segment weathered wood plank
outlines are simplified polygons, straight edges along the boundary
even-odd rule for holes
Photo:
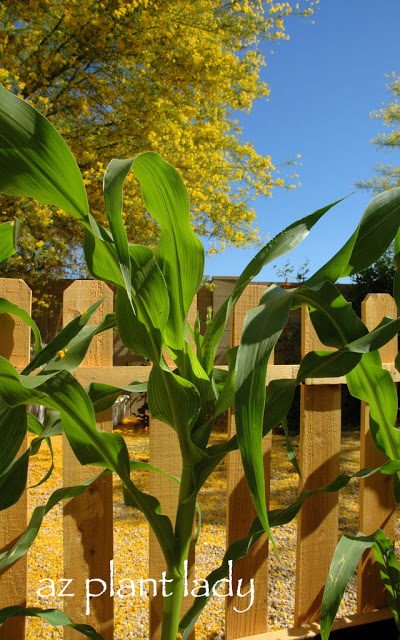
[[[227,597],[225,612],[225,638],[229,640],[265,631],[267,625],[268,589],[268,540],[264,536],[252,548],[247,557],[241,560],[233,567],[232,576],[233,585],[237,585],[241,579],[241,594],[249,592],[253,580],[254,602],[247,612],[241,613],[250,605],[250,595],[244,598],[237,595],[235,587],[232,596]],[[226,527],[227,546],[236,540],[246,535],[256,514],[244,475],[240,452],[235,450],[228,455],[227,478],[227,504]],[[233,311],[231,323],[231,346],[239,345],[246,312],[258,305],[261,296],[267,288],[261,285],[252,285],[245,290]],[[266,499],[268,505],[270,484],[271,434],[263,439],[264,467],[266,482]],[[230,438],[236,432],[235,423],[234,408],[229,411],[228,433]],[[269,363],[273,364],[273,353]]]
[[[315,638],[320,632],[320,625],[315,622],[288,629],[281,630],[249,636],[243,637],[237,640],[303,640],[306,638]],[[394,617],[389,607],[381,610],[346,616],[342,618],[336,619],[332,627],[333,631],[341,629],[347,629],[355,626],[389,619]]]
[[[0,314],[0,355],[10,361],[15,366],[24,367],[30,362],[30,328],[21,321],[18,317],[7,314]],[[27,590],[27,556],[25,555],[14,564],[5,570],[0,577],[0,609],[12,605],[26,606]],[[20,534],[27,528],[27,491],[25,491],[17,504],[0,513],[0,552],[4,552],[14,545]],[[23,308],[27,313],[31,314],[31,291],[23,280],[0,278],[0,296],[5,298]],[[25,640],[25,618],[20,617],[11,619],[5,622],[0,629],[0,640]],[[27,438],[25,438],[18,455],[22,454],[27,449]]]
[[[332,557],[337,544],[338,510],[338,494],[321,493],[314,496],[305,502],[298,516],[297,533],[295,620],[296,625],[313,622],[319,619],[321,600]],[[303,480],[301,488],[311,489],[323,486],[332,481],[339,473],[341,422],[341,393],[339,385],[325,385],[317,386],[302,385],[301,392],[300,451],[300,466]],[[326,349],[320,342],[312,326],[307,309],[302,308],[302,356],[314,349]]]
[[[368,535],[381,528],[390,539],[395,540],[396,513],[391,487],[393,477],[381,474],[375,474],[371,477],[360,480],[360,531]],[[387,606],[387,599],[380,575],[379,568],[374,559],[373,551],[371,550],[363,555],[358,568],[358,583],[357,608],[359,613]],[[362,319],[370,331],[380,323],[384,316],[396,317],[397,313],[395,301],[389,294],[375,294],[368,295],[362,304]],[[361,435],[360,468],[376,468],[387,460],[386,456],[375,447],[370,431],[369,414],[369,406],[362,401],[361,406]],[[394,363],[398,350],[397,337],[380,349],[380,354],[383,361],[387,363]]]
[[[64,600],[64,609],[73,621],[92,625],[107,640],[113,640],[113,599],[109,594],[109,582],[110,562],[113,556],[113,523],[112,478],[111,474],[92,484],[84,494],[65,503],[63,524],[64,528],[64,577],[73,580],[75,597]],[[100,298],[107,296],[90,320],[90,324],[97,324],[105,314],[113,311],[113,293],[102,281],[75,281],[64,293],[63,318],[64,326]],[[106,331],[95,337],[81,365],[80,371],[84,371],[85,367],[112,367],[113,349],[112,331]],[[65,437],[63,443],[63,486],[73,485],[98,473],[99,467],[88,466],[82,467],[75,457]],[[90,614],[86,616],[86,580],[102,579],[106,582],[107,588],[104,594],[90,599]],[[112,431],[111,410],[96,416],[98,427],[108,431]],[[64,627],[64,640],[78,640],[82,635],[68,627]],[[102,587],[100,582],[88,583],[93,593],[101,593]]]
[[[150,426],[149,457],[151,464],[176,477],[180,477],[182,468],[181,454],[177,436],[171,427],[150,417]],[[158,473],[150,472],[150,494],[156,496],[162,506],[162,512],[170,518],[173,524],[175,522],[176,512],[178,502],[179,486],[172,480]],[[161,628],[164,599],[159,588],[155,597],[150,591],[150,640],[159,640],[161,636]],[[149,550],[149,576],[157,581],[161,579],[162,573],[166,570],[164,558],[156,537],[150,529]],[[188,583],[190,584],[195,577],[195,559],[194,548],[189,555],[188,570]],[[193,327],[197,312],[197,295],[193,301],[188,314],[188,322]],[[190,606],[193,600],[191,597],[185,597],[182,604],[182,616]],[[173,366],[172,358],[168,355],[169,366]],[[194,630],[190,637],[194,640]]]

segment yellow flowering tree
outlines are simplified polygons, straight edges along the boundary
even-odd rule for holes
[[[380,134],[371,141],[379,149],[384,149],[392,151],[398,151],[400,146],[400,77],[393,72],[389,77],[390,81],[387,87],[390,91],[391,97],[390,101],[380,110],[372,112],[371,116],[382,121],[383,125],[390,130]],[[395,187],[400,186],[400,167],[395,164],[382,164],[378,163],[374,170],[376,174],[368,180],[359,182],[357,186],[371,190],[376,194],[382,191]]]
[[[260,71],[265,62],[260,46],[263,40],[287,39],[284,18],[293,13],[304,15],[312,13],[315,2],[304,0],[295,4],[270,0],[131,0],[4,0],[0,5],[0,82],[37,108],[60,130],[77,160],[86,182],[92,214],[103,223],[102,178],[106,166],[112,157],[132,157],[145,150],[157,151],[178,169],[188,187],[195,230],[208,239],[210,252],[223,249],[225,245],[244,246],[257,242],[258,234],[252,200],[259,195],[271,196],[274,187],[293,188],[290,177],[281,178],[270,157],[258,155],[251,143],[243,141],[236,113],[250,111],[254,100],[267,97],[269,86],[260,79]],[[84,267],[79,251],[80,229],[61,212],[20,199],[9,203],[2,210],[3,221],[17,216],[25,225],[18,254],[10,261],[2,274],[18,275],[21,264],[34,291],[44,288],[50,278],[81,274]],[[133,179],[128,179],[125,188],[125,219],[130,241],[151,245],[158,233],[154,223],[143,208],[138,188]]]

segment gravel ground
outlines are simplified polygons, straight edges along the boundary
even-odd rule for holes
[[[280,556],[279,561],[274,553],[270,552],[269,585],[269,608],[268,629],[273,630],[293,626],[293,619],[296,549],[296,521],[273,531]],[[114,512],[115,579],[120,580],[134,576],[147,577],[148,527],[143,516],[124,506],[120,483],[115,479]],[[221,464],[206,484],[199,499],[202,509],[203,527],[196,549],[196,577],[205,577],[221,561],[224,551],[225,532],[224,491],[226,472],[225,462]],[[48,515],[34,546],[29,555],[29,606],[62,607],[62,598],[39,598],[35,591],[45,583],[38,583],[42,578],[61,579],[62,575],[61,506],[57,506]],[[148,639],[147,596],[132,598],[115,598],[115,640]],[[271,489],[271,508],[283,507],[294,500],[297,493],[297,477],[286,456],[284,442],[282,436],[274,436],[273,443]],[[209,640],[223,638],[222,628],[224,600],[215,598],[209,603],[198,622],[196,635],[199,640]],[[353,481],[342,493],[340,499],[340,532],[353,533],[357,530],[358,481]],[[45,502],[46,496],[61,484],[60,473],[61,447],[60,439],[55,439],[54,445],[56,470],[46,484],[30,492],[30,509]],[[343,433],[341,471],[349,473],[357,471],[359,454],[358,432]],[[62,637],[61,629],[51,628],[41,621],[30,619],[28,623],[27,640],[41,639],[48,640]],[[124,432],[131,455],[143,460],[148,460],[148,440],[147,435]],[[48,458],[43,447],[43,453],[33,458],[30,470],[30,485],[44,474]],[[346,593],[339,614],[354,613],[356,608],[354,579]],[[147,488],[147,472],[142,472],[137,482],[143,489]],[[214,435],[215,442],[224,438],[223,434]],[[293,442],[297,450],[298,439],[294,437]]]

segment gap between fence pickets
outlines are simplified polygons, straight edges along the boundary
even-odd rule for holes
[[[255,635],[239,638],[236,640],[302,640],[306,638],[315,638],[320,632],[320,626],[317,622],[300,626],[282,630],[268,632]],[[333,623],[332,631],[364,624],[367,624],[392,618],[393,616],[391,609],[388,607],[383,609],[367,612],[360,614],[349,615],[338,619]]]

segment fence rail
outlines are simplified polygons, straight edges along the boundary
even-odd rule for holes
[[[299,514],[297,532],[296,586],[294,618],[296,629],[267,632],[268,609],[267,594],[268,544],[262,540],[246,559],[240,561],[234,568],[235,576],[242,578],[244,594],[248,580],[255,579],[254,604],[246,613],[235,613],[235,597],[226,599],[226,639],[248,638],[260,634],[260,640],[281,640],[285,638],[310,637],[318,632],[319,608],[331,558],[338,539],[338,495],[320,493],[307,500]],[[100,479],[83,495],[64,504],[64,575],[83,587],[86,577],[108,580],[113,551],[112,475]],[[345,379],[308,379],[301,387],[300,460],[304,488],[316,488],[332,481],[339,474],[341,385]],[[135,379],[147,380],[151,367],[112,367],[113,349],[111,331],[97,335],[83,362],[74,374],[84,387],[94,380],[123,386]],[[393,540],[395,535],[395,509],[387,477],[375,475],[360,483],[360,528],[366,535],[381,527]],[[245,534],[255,515],[245,483],[239,454],[233,451],[228,458],[226,544]],[[389,616],[378,572],[371,558],[368,554],[360,564],[358,575],[358,615],[349,618],[345,624],[357,624]],[[112,310],[113,294],[105,284],[93,281],[75,281],[63,294],[63,325],[67,323],[100,298],[106,296],[92,320],[96,324],[101,317]],[[84,610],[85,594],[77,593],[75,598],[65,598],[65,611],[72,620],[93,625],[107,640],[114,639],[113,599],[107,595],[94,599],[89,616]],[[18,370],[29,362],[30,346],[29,330],[18,317],[0,314],[0,355],[9,359]],[[180,458],[178,444],[174,431],[150,417],[150,462],[168,473],[178,474],[177,462]],[[26,606],[27,580],[27,560],[25,555],[0,576],[0,608],[11,605]],[[6,550],[27,526],[27,491],[18,503],[0,514],[0,551]],[[363,319],[369,328],[376,326],[384,315],[397,315],[394,301],[387,294],[370,294],[362,306]],[[238,344],[244,318],[248,310],[257,304],[264,287],[253,284],[245,291],[232,316],[231,344]],[[361,406],[360,467],[373,467],[381,464],[381,456],[374,446],[370,435],[368,408]],[[160,500],[164,513],[173,517],[177,500],[176,485],[160,474],[151,473],[150,489]],[[0,295],[16,303],[30,313],[32,293],[22,280],[0,279]],[[63,445],[63,482],[67,486],[94,475],[93,469],[79,466],[65,439]],[[25,618],[13,618],[0,627],[0,640],[25,640]],[[302,354],[321,347],[306,312],[302,317]],[[150,598],[150,640],[159,640],[162,598]],[[149,576],[159,579],[164,569],[157,541],[150,536]],[[299,365],[274,365],[271,357],[267,380],[296,377]],[[395,339],[381,350],[382,359],[396,382],[399,378],[394,366],[398,343]],[[270,478],[271,440],[270,436],[264,439],[265,477]],[[111,410],[97,416],[98,426],[106,430],[112,430]],[[63,638],[75,640],[83,636],[66,626]],[[234,410],[229,413],[229,433],[235,433]],[[192,550],[190,561],[190,578],[194,577],[195,558]],[[193,321],[196,310],[194,304],[189,316]],[[190,606],[189,598],[185,598],[185,606]],[[21,449],[28,447],[26,440]]]

